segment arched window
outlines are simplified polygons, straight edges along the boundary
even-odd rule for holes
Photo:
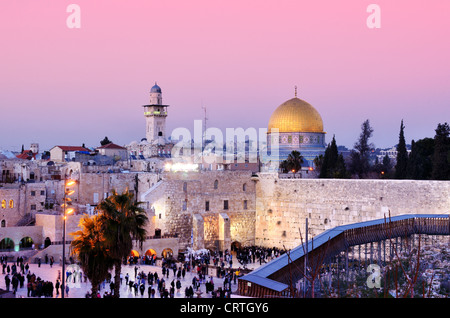
[[[1,206],[4,210],[6,207],[6,200],[2,200],[1,205]]]
[[[19,249],[28,249],[32,247],[34,242],[33,241],[30,237],[23,237],[19,243]]]
[[[246,184],[244,182],[243,186],[243,190],[245,193],[246,189]]]
[[[15,245],[13,240],[9,238],[5,238],[0,241],[0,250],[13,250]]]
[[[11,200],[9,200],[9,208],[14,208],[14,202],[11,198]]]
[[[214,183],[214,189],[218,189],[218,180],[215,180]]]
[[[7,221],[3,220],[1,222],[1,227],[6,227],[6,222]]]

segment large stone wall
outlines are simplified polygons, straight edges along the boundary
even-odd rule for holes
[[[116,190],[119,194],[127,189],[134,192],[138,199],[141,193],[146,191],[158,181],[159,176],[157,173],[149,172],[134,172],[132,173],[81,173],[77,187],[76,192],[72,197],[77,198],[78,204],[85,204],[96,205],[104,198],[112,193],[112,190]]]
[[[36,212],[43,211],[46,194],[46,189],[44,183],[26,183],[22,184],[3,184],[0,188],[0,223],[6,227],[15,226],[27,215],[35,214]],[[5,203],[4,208],[2,203]]]
[[[142,196],[140,201],[145,201],[154,207],[154,227],[160,229],[163,234],[177,234],[180,238],[180,244],[182,248],[191,247],[191,233],[194,228],[194,247],[199,248],[218,248],[226,243],[226,248],[230,248],[228,243],[236,241],[246,245],[254,244],[255,228],[255,185],[251,178],[252,173],[248,171],[201,171],[199,172],[170,172],[163,174],[161,182]],[[219,228],[224,226],[220,214],[224,214],[229,217],[229,222],[224,225],[229,226],[229,230]],[[228,210],[224,206],[224,200],[228,200]],[[209,201],[209,211],[206,210],[206,201]],[[246,199],[247,207],[243,206]],[[217,189],[214,184],[217,179]]]
[[[305,241],[305,221],[308,217],[309,238],[319,234],[328,229],[343,225],[388,217],[390,212],[392,216],[406,214],[450,214],[450,181],[383,180],[354,180],[326,179],[279,179],[277,174],[261,173],[256,184],[256,219],[255,240],[256,244],[270,247],[274,246],[292,248],[301,244],[300,232]]]

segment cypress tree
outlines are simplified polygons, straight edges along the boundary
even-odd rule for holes
[[[338,149],[336,143],[335,136],[333,136],[332,142],[328,145],[325,151],[319,176],[319,178],[342,178],[346,177],[346,169],[344,160],[342,154],[338,154]]]
[[[399,138],[399,142],[397,146],[397,161],[395,167],[395,178],[398,179],[404,179],[408,176],[407,175],[408,153],[407,152],[404,134],[404,130],[403,119],[401,122]]]
[[[361,126],[361,131],[360,136],[358,140],[354,146],[355,150],[352,150],[351,154],[351,158],[350,169],[352,173],[357,174],[359,178],[363,178],[369,173],[370,169],[369,157],[371,148],[375,146],[371,143],[369,143],[369,140],[372,135],[374,130],[370,125],[368,118]]]
[[[436,130],[436,134],[434,138],[435,143],[434,144],[433,165],[432,174],[432,178],[436,180],[450,180],[450,142],[450,128],[447,122],[444,124],[439,124]]]
[[[411,153],[408,160],[407,174],[407,178],[418,180],[427,180],[431,179],[432,168],[434,149],[434,138],[424,138],[416,142],[413,140],[411,144]]]

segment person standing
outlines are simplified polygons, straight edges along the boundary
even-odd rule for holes
[[[59,295],[60,282],[58,278],[55,285],[56,292],[56,296],[60,296]]]
[[[9,291],[11,280],[9,276],[9,272],[5,277],[6,290]]]

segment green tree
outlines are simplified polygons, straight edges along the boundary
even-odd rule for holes
[[[80,220],[79,227],[82,229],[71,234],[74,238],[70,245],[71,253],[78,259],[81,268],[91,283],[92,287],[91,288],[92,295],[96,295],[98,290],[99,284],[106,279],[109,272],[113,267],[113,261],[105,244],[105,240],[102,231],[102,227],[98,216],[89,217],[87,214]]]
[[[374,147],[373,144],[369,143],[369,140],[372,135],[374,130],[370,125],[368,118],[361,126],[361,132],[358,140],[354,146],[355,150],[352,150],[351,154],[351,158],[350,169],[353,174],[357,174],[359,178],[365,177],[370,170],[369,156],[371,149]]]
[[[324,162],[324,156],[325,155],[321,154],[315,158],[314,161],[314,165],[316,169],[319,173],[320,175],[320,173],[322,170],[322,169]]]
[[[148,218],[145,212],[140,206],[141,202],[135,202],[133,194],[127,190],[119,195],[114,189],[112,195],[100,202],[97,208],[100,214],[100,218],[102,225],[102,229],[106,245],[114,262],[115,274],[114,297],[120,297],[120,276],[122,263],[123,259],[130,255],[133,245],[133,240],[137,241],[141,248],[146,236],[147,232],[145,228]]]
[[[101,146],[103,146],[111,143],[113,142],[109,140],[107,136],[106,135],[104,139],[100,141]]]
[[[299,151],[293,150],[288,156],[288,158],[280,163],[280,169],[285,173],[289,172],[291,171],[295,173],[299,171],[304,161]]]
[[[383,174],[384,172],[383,178],[389,178],[391,177],[392,165],[391,161],[388,155],[386,154],[383,158],[382,164],[382,168]]]
[[[420,180],[427,180],[431,179],[432,168],[434,149],[434,138],[424,138],[416,142],[412,139],[411,147],[411,151],[408,162],[407,171],[407,177],[411,179]]]
[[[328,145],[325,151],[321,164],[319,178],[345,178],[347,173],[346,172],[346,168],[343,156],[338,153],[338,149],[336,143],[335,136],[333,136],[332,142]]]
[[[407,172],[408,156],[405,139],[404,134],[404,130],[403,119],[401,122],[399,137],[399,142],[397,146],[397,155],[395,169],[395,173],[394,177],[397,179],[405,179],[407,176]]]
[[[450,180],[450,142],[450,128],[447,122],[443,124],[439,124],[435,131],[436,133],[434,139],[435,143],[434,144],[433,165],[432,174],[432,178],[436,180]]]

